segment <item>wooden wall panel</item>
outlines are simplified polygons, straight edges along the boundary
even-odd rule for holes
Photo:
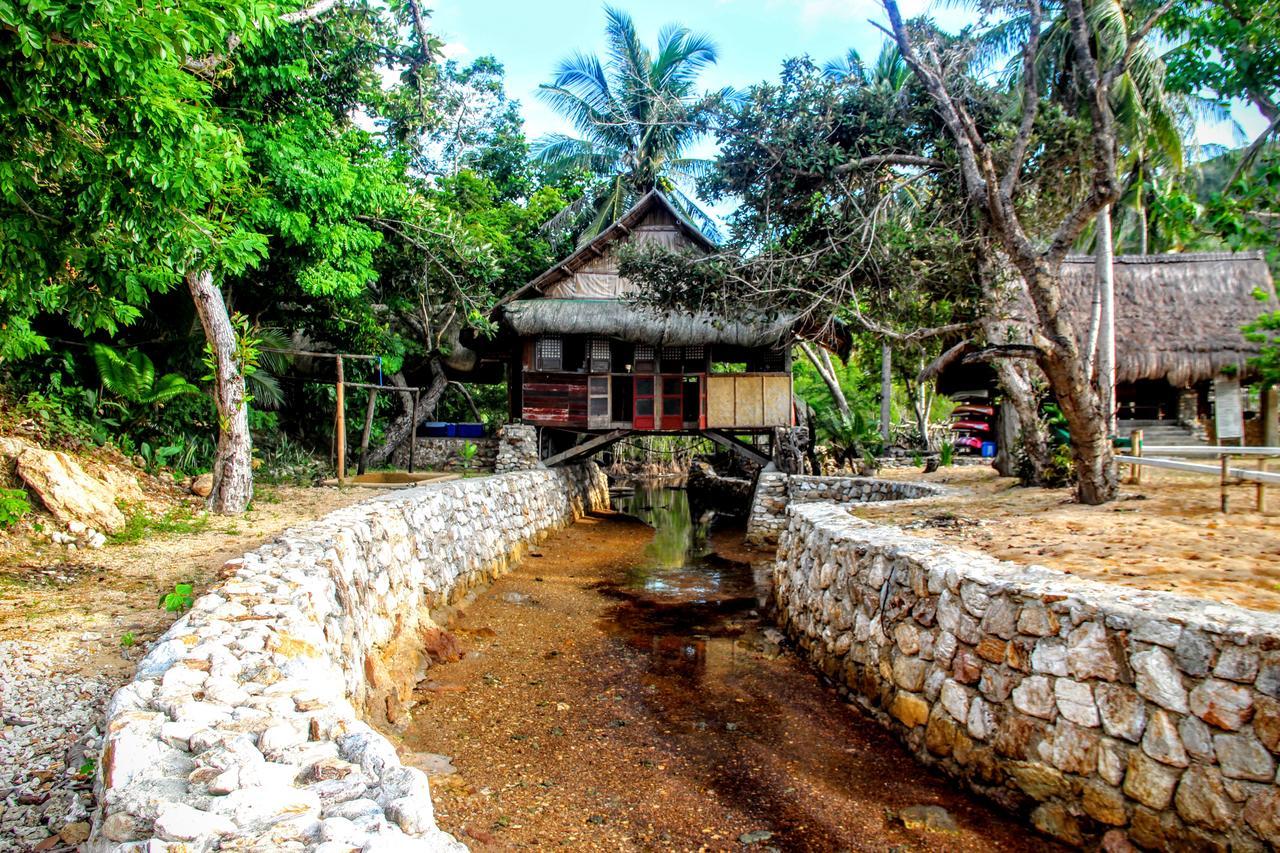
[[[585,428],[587,424],[587,375],[563,374],[527,373],[523,376],[522,391],[522,415],[524,419],[536,424]]]
[[[758,375],[735,376],[734,388],[735,392],[735,425],[741,427],[755,427],[764,425],[763,394],[763,386],[762,377]]]
[[[763,376],[763,423],[767,426],[790,426],[792,413],[792,384],[790,375],[779,374]]]
[[[735,426],[735,376],[711,375],[707,378],[707,396],[706,415],[708,428],[723,428]]]

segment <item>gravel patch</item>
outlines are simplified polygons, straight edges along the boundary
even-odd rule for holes
[[[40,644],[22,641],[2,641],[0,645],[0,782],[0,853],[38,849],[48,851],[71,850],[88,835],[88,819],[93,806],[92,773],[101,749],[101,723],[107,702],[118,685],[116,677],[92,678],[76,673],[76,661],[73,653],[54,651]],[[84,642],[97,641],[97,635],[84,635]],[[58,841],[47,839],[60,834]]]

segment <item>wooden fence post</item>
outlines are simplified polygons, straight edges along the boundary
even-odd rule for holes
[[[1228,483],[1228,479],[1230,460],[1229,455],[1224,454],[1219,458],[1221,459],[1220,492],[1220,500],[1221,512],[1225,514],[1229,512]]]
[[[1136,429],[1131,432],[1131,455],[1138,458],[1142,457],[1143,429]],[[1141,475],[1142,467],[1140,463],[1131,464],[1131,482],[1136,485],[1141,485]]]
[[[1257,510],[1260,514],[1265,512],[1266,500],[1266,484],[1260,480],[1256,486]],[[1268,460],[1264,457],[1259,459],[1258,468],[1259,472],[1266,473],[1268,468]]]
[[[345,384],[343,359],[340,354],[336,359],[336,437],[337,479],[340,486],[344,483],[346,470],[346,443],[345,420]]]
[[[413,422],[410,429],[409,440],[408,473],[414,473],[416,443],[418,424],[417,416],[420,394],[420,388],[415,388],[413,395]]]
[[[363,429],[361,439],[357,474],[364,474],[366,470],[366,459],[371,432],[371,428],[375,412],[377,388],[370,388],[368,398]]]

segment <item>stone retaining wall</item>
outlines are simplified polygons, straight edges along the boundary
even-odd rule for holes
[[[162,842],[183,842],[183,851],[235,850],[397,851],[466,849],[436,828],[426,777],[420,770],[402,765],[392,744],[368,723],[402,723],[408,697],[429,664],[422,649],[438,631],[429,613],[504,571],[526,545],[591,509],[608,507],[607,480],[594,464],[427,485],[380,497],[332,513],[228,564],[225,581],[197,600],[140,662],[135,679],[115,694],[107,711],[105,743],[97,784],[99,809],[88,851],[178,850]]]
[[[745,540],[752,545],[777,544],[788,523],[786,512],[788,505],[817,502],[858,503],[913,499],[936,496],[944,491],[941,487],[928,484],[859,477],[793,475],[776,472],[763,472],[758,477],[749,512]]]
[[[490,472],[494,470],[499,448],[499,439],[495,437],[476,438],[418,437],[414,450],[414,470],[449,471],[465,471]],[[398,447],[393,456],[393,466],[402,469],[407,469],[409,458],[407,441]],[[476,454],[468,466],[461,456],[464,445],[470,443],[476,447]]]
[[[1280,791],[1276,783],[1276,754],[1280,752],[1280,616],[1165,593],[1148,592],[1079,579],[1047,568],[1021,566],[856,519],[838,505],[793,506],[774,569],[782,625],[837,687],[901,737],[920,760],[938,767],[1009,807],[1028,811],[1036,828],[1079,846],[1109,831],[1145,848],[1250,851],[1280,846]]]

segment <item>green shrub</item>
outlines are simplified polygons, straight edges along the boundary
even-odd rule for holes
[[[0,529],[6,529],[13,526],[31,511],[31,505],[27,493],[21,489],[6,489],[0,489]]]
[[[194,596],[192,583],[176,583],[172,592],[161,595],[159,606],[169,612],[176,612],[180,613],[188,609],[192,606]]]

